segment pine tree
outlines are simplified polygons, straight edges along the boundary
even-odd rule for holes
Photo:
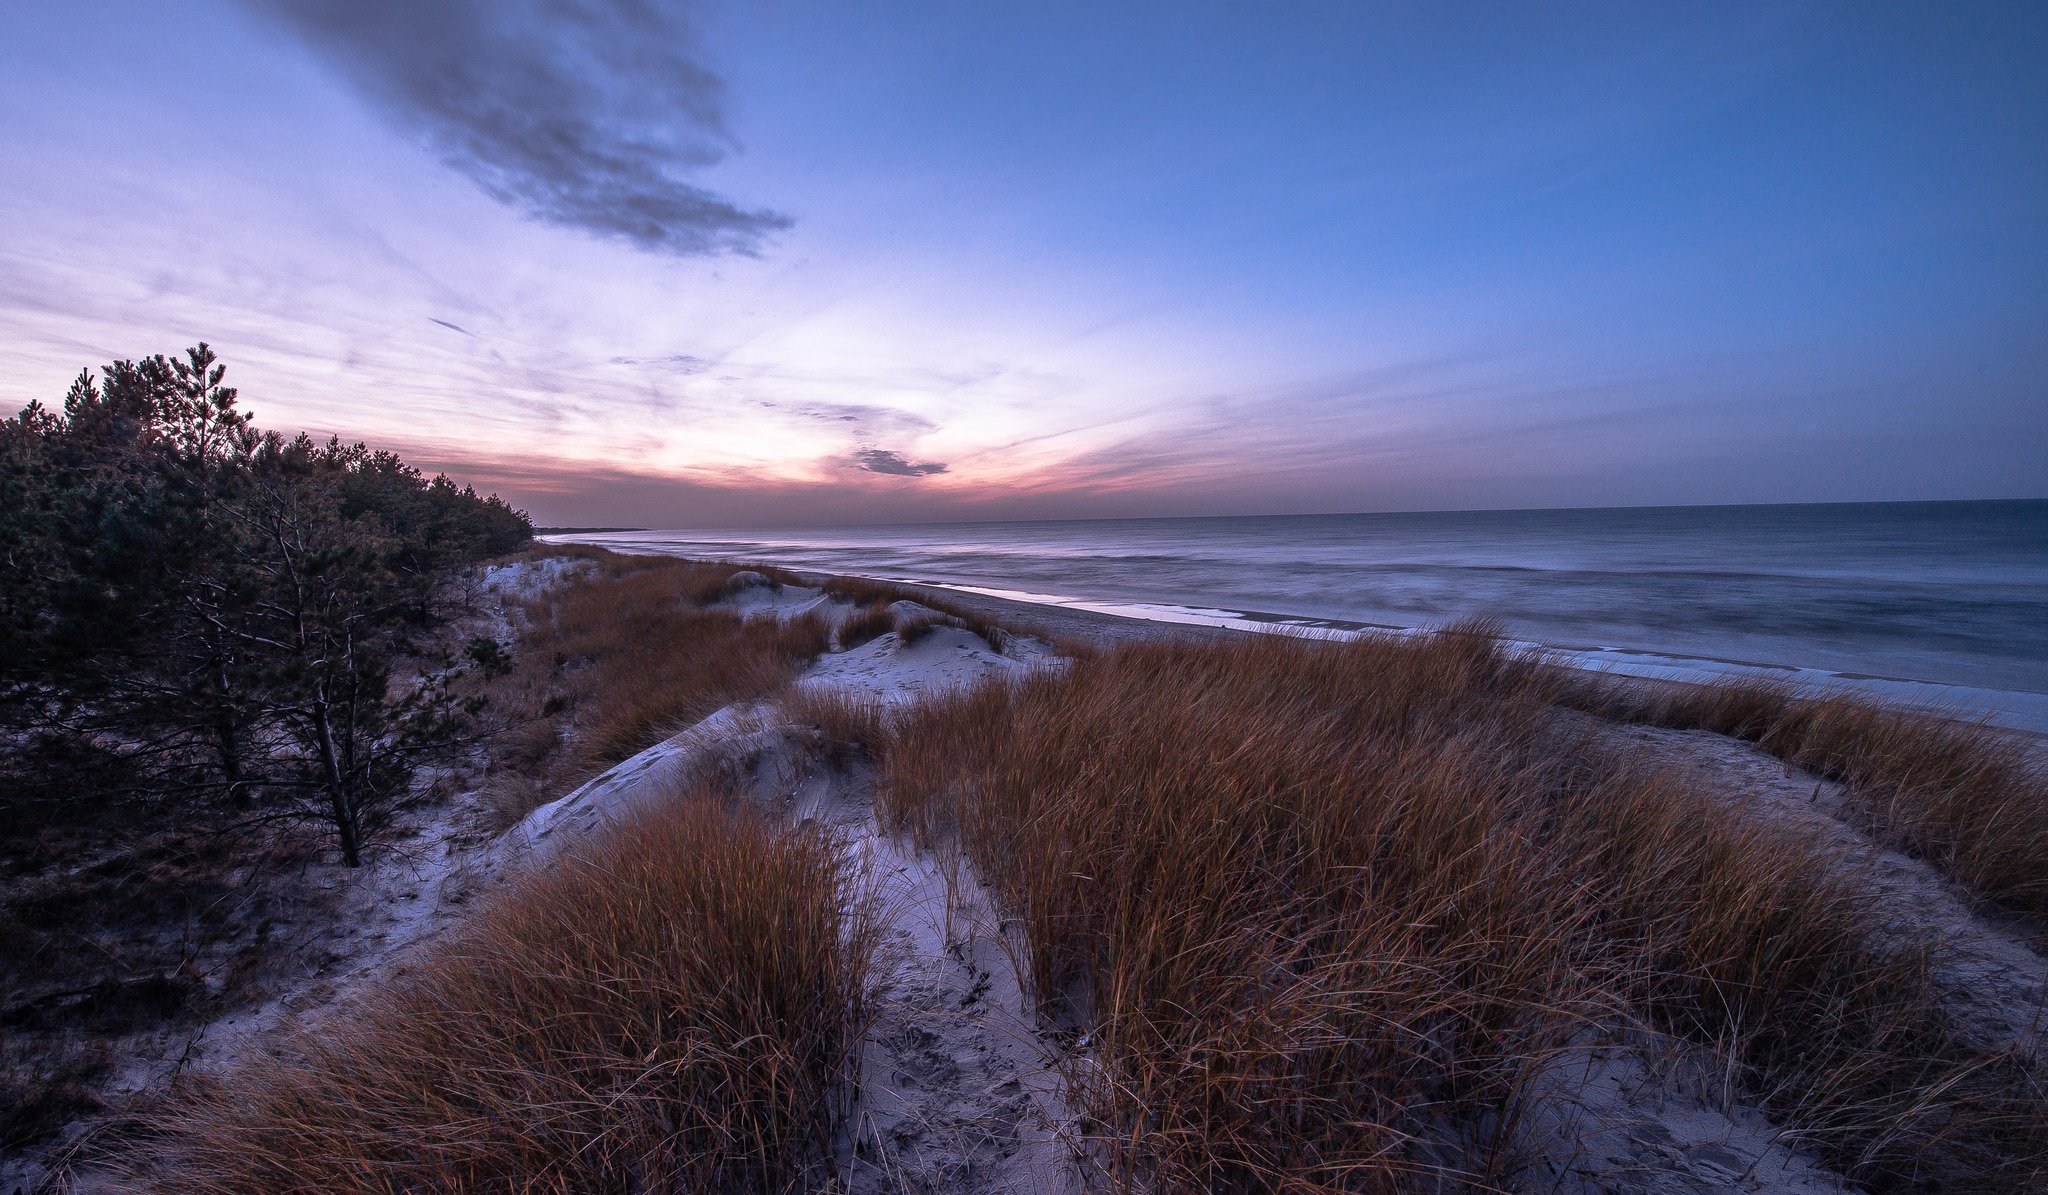
[[[379,816],[409,791],[420,764],[463,740],[466,710],[453,694],[454,661],[418,661],[394,692],[392,663],[412,650],[415,633],[442,618],[440,595],[451,569],[527,542],[532,528],[521,513],[440,477],[428,480],[394,455],[355,445],[257,434],[213,351],[203,342],[181,357],[115,362],[72,383],[60,415],[33,404],[0,426],[0,554],[8,569],[0,597],[0,732],[122,759],[154,800],[212,800],[326,821],[346,862],[356,863]]]

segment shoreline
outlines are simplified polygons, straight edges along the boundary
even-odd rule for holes
[[[1322,632],[1421,630],[1467,616],[1498,617],[1516,639],[1575,656],[1582,667],[1680,679],[1738,668],[1766,671],[1802,685],[1846,685],[1884,699],[1992,713],[1999,723],[2048,732],[2048,555],[2048,504],[1827,504],[1779,509],[1768,518],[1719,507],[1381,515],[1203,517],[733,530],[700,528],[568,537],[596,546],[859,576],[1169,622]]]
[[[1691,687],[1735,675],[1764,673],[1801,687],[1838,688],[1969,722],[1981,719],[2007,731],[2048,744],[2048,694],[1986,689],[1896,678],[1850,674],[1796,666],[1682,655],[1631,648],[1582,648],[1528,641],[1514,642],[1547,652],[1555,662],[1576,670],[1622,678],[1653,687]],[[1095,608],[1109,603],[1064,603],[998,595],[983,589],[922,582],[890,580],[903,588],[926,590],[986,615],[1030,627],[1033,618],[1062,634],[1075,635],[1100,645],[1176,639],[1220,639],[1262,634],[1306,632],[1346,638],[1359,633],[1418,634],[1428,629],[1390,626],[1318,627],[1306,621],[1271,617],[1186,621],[1138,612],[1142,607],[1130,605],[1131,614]],[[805,578],[836,575],[798,571]]]
[[[1302,634],[1345,639],[1361,634],[1420,634],[1430,629],[1156,603],[1113,602],[861,573],[792,568],[786,570],[808,581],[836,576],[886,582],[909,590],[924,591],[988,617],[1060,638],[1078,639],[1098,646],[1166,640],[1214,640],[1261,634]],[[2048,743],[2048,694],[1935,682],[1801,666],[1626,647],[1577,645],[1514,639],[1514,645],[1541,650],[1563,667],[1655,685],[1701,685],[1734,675],[1765,674],[1803,689],[1837,689],[1941,715],[1961,722],[1983,722]],[[621,554],[676,555],[627,545],[598,544]]]

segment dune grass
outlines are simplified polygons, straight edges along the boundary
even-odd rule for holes
[[[1012,685],[986,685],[873,728],[844,716],[838,734],[879,734],[885,815],[930,842],[957,838],[1021,924],[1030,944],[1033,988],[1048,1012],[1086,1025],[1099,1069],[1080,1073],[1078,1097],[1103,1126],[1101,1146],[1120,1176],[1169,1190],[1409,1190],[1426,1174],[1502,1182],[1514,1167],[1511,1126],[1531,1098],[1543,1058],[1605,1022],[1647,1022],[1720,1055],[1743,1087],[1855,1181],[1883,1191],[1967,1181],[1977,1190],[2035,1191],[2048,1172],[2048,1107],[2029,1062],[1969,1047],[1944,1020],[1921,943],[1896,936],[1870,893],[1840,877],[1820,848],[1668,777],[1644,773],[1558,730],[1541,670],[1501,654],[1483,626],[1424,639],[1318,644],[1273,637],[1221,644],[1127,646]]]
[[[839,690],[794,686],[779,697],[778,704],[784,725],[808,735],[819,759],[835,767],[844,767],[858,760],[872,762],[891,725],[891,714],[883,702],[870,698],[853,697]]]
[[[570,554],[592,561],[591,568],[523,604],[513,670],[494,684],[493,705],[508,717],[509,726],[492,748],[497,774],[492,781],[502,821],[514,821],[535,805],[567,792],[577,782],[733,702],[760,698],[782,687],[828,646],[829,627],[817,617],[746,620],[729,610],[706,607],[729,594],[738,566],[655,557],[623,556],[594,549]]]
[[[273,1057],[262,1057],[209,1084],[162,1116],[130,1177],[138,1188],[195,1192],[513,1192],[699,1190],[781,1192],[816,1175],[830,1148],[838,1090],[861,1030],[870,932],[848,897],[848,863],[825,837],[773,827],[749,809],[706,792],[684,793],[521,878],[452,940],[435,944],[408,978],[393,982]]]
[[[1851,810],[1882,841],[1921,858],[1979,897],[2034,915],[2048,915],[2048,774],[2022,738],[1986,725],[1890,706],[1842,693],[1807,694],[1772,680],[1741,677],[1708,683],[1656,689],[1576,678],[1559,681],[1559,700],[1611,718],[1685,729],[1704,729],[1748,740],[1791,764],[1845,784]]]
[[[861,607],[841,624],[838,630],[838,645],[844,651],[871,641],[895,630],[895,617],[889,602],[872,602]]]
[[[935,595],[885,582],[855,577],[833,576],[822,583],[823,593],[865,608],[864,617],[878,620],[895,601],[909,601],[935,612],[937,617],[925,616],[907,620],[899,627],[891,614],[889,625],[864,624],[863,630],[879,626],[867,639],[893,629],[899,632],[906,644],[913,643],[939,625],[952,625],[971,631],[997,652],[1003,651],[1010,635],[992,619]],[[866,640],[854,639],[847,646]]]

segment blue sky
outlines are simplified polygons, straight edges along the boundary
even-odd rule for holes
[[[506,494],[545,522],[703,525],[1672,503],[2043,496],[2048,449],[2048,9],[2037,5],[834,5],[253,0],[250,4],[77,3],[0,9],[0,321],[12,359],[0,401],[54,400],[80,366],[212,341],[263,426],[363,438]]]

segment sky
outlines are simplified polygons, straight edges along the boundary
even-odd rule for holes
[[[0,5],[0,404],[56,403],[80,368],[211,342],[261,427],[361,439],[509,498],[544,524],[726,527],[954,520],[2048,496],[2048,6],[2033,3],[1513,4],[1414,3],[834,4],[559,0],[79,0]]]

